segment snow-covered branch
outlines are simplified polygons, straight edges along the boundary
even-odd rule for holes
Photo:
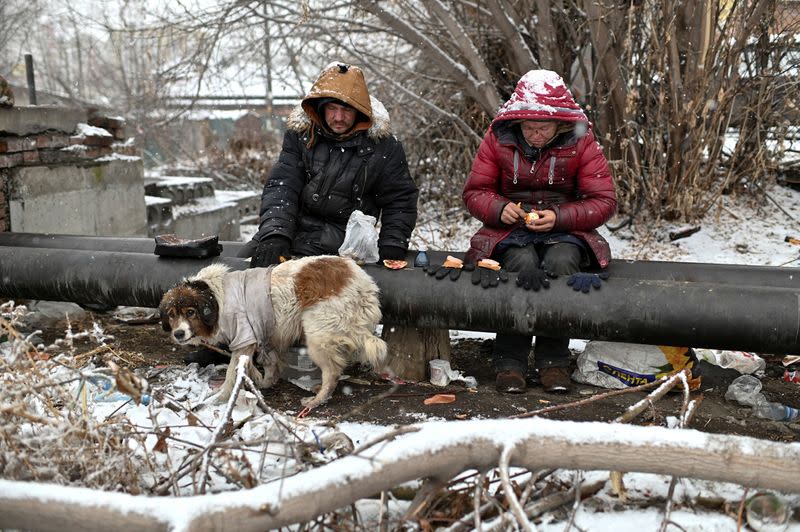
[[[107,529],[109,523],[134,526],[139,530],[171,529],[178,530],[216,529],[257,530],[272,529],[300,522],[411,480],[422,478],[449,479],[465,469],[485,470],[498,466],[504,449],[509,449],[509,465],[536,470],[548,467],[593,470],[639,471],[738,483],[742,485],[797,493],[800,470],[800,443],[784,444],[744,437],[710,434],[689,430],[558,421],[535,418],[515,420],[486,420],[459,422],[428,422],[416,431],[308,471],[245,491],[186,498],[151,498],[48,485],[0,481],[0,514],[7,517],[6,526],[28,529],[41,524],[45,515],[54,517],[46,522],[59,522],[68,515],[72,524],[86,530]]]

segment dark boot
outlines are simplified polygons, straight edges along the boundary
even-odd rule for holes
[[[521,370],[515,369],[508,369],[506,370],[498,371],[495,382],[496,390],[502,393],[523,393],[526,389],[526,382],[525,375]]]
[[[572,387],[570,376],[567,368],[563,367],[550,367],[548,368],[539,369],[540,380],[545,391],[549,393],[567,393],[571,391]]]

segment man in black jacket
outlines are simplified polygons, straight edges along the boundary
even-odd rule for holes
[[[380,102],[369,95],[362,71],[357,67],[336,62],[324,69],[301,104],[289,117],[281,153],[270,174],[262,194],[259,231],[241,255],[252,255],[251,267],[263,267],[278,263],[282,257],[336,254],[344,239],[348,218],[355,209],[380,219],[379,252],[381,260],[404,258],[417,216],[418,189],[411,177],[402,145],[391,133],[388,114]]]

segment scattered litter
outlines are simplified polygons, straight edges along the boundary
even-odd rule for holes
[[[584,350],[578,357],[577,367],[571,378],[577,382],[612,389],[618,389],[645,384],[681,371],[686,368],[693,369],[697,360],[693,349],[686,347],[659,346],[627,343],[596,341],[588,341]],[[690,390],[697,390],[700,386],[701,380],[694,371],[688,382]]]
[[[148,324],[157,323],[160,319],[160,315],[158,309],[145,307],[119,307],[111,316],[118,321],[131,325]]]
[[[315,379],[311,377],[306,375],[301,377],[286,379],[290,382],[296,386],[306,391],[310,392],[314,392],[321,384],[321,379]]]
[[[766,368],[766,361],[757,354],[741,351],[734,351],[703,349],[694,349],[698,359],[705,360],[710,363],[726,369],[734,369],[743,374],[751,374],[761,372]]]
[[[787,382],[796,383],[800,383],[800,371],[796,370],[793,371],[785,370],[783,377],[783,381]]]
[[[468,389],[477,387],[477,381],[474,377],[468,376],[464,376],[462,372],[451,369],[449,360],[437,359],[433,359],[429,361],[430,371],[430,382],[435,385],[442,387],[447,385],[453,381],[462,381]]]
[[[363,385],[372,385],[371,381],[356,377],[348,376],[346,377],[342,377],[338,380],[343,380],[350,383],[354,384]]]
[[[797,409],[775,402],[770,402],[761,391],[762,387],[762,383],[755,377],[751,375],[741,375],[732,382],[725,393],[725,399],[731,401],[735,401],[742,405],[748,406],[752,407],[754,415],[760,418],[786,422],[794,421],[800,414]]]
[[[798,355],[787,355],[782,359],[782,363],[784,366],[788,366],[795,363],[800,362],[800,356]]]
[[[675,231],[669,232],[669,237],[670,241],[678,240],[679,239],[688,237],[700,231],[702,226],[694,226],[692,227],[685,228]]]
[[[398,385],[414,384],[414,381],[408,381],[394,375],[389,374],[384,372],[379,375],[382,379]]]
[[[425,405],[442,404],[446,404],[455,402],[456,398],[455,394],[437,394],[425,399],[424,402]]]
[[[775,532],[782,531],[787,529],[791,513],[788,506],[785,501],[776,495],[771,493],[759,493],[754,496],[747,502],[746,509],[747,524],[757,532]]]

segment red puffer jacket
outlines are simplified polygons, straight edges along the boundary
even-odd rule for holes
[[[616,209],[616,195],[606,160],[590,129],[585,136],[566,144],[544,148],[539,159],[532,164],[520,155],[518,161],[518,174],[514,177],[514,153],[518,149],[514,143],[506,144],[500,143],[491,127],[485,136],[476,156],[462,195],[464,203],[472,215],[485,224],[472,238],[465,261],[470,262],[491,256],[496,245],[518,226],[504,224],[499,220],[503,209],[508,202],[528,204],[537,210],[552,209],[556,214],[556,222],[552,231],[573,234],[587,243],[599,267],[606,267],[611,257],[609,245],[595,230],[612,216]]]
[[[578,114],[568,118],[563,112],[575,112],[567,107],[559,107],[555,116],[547,110],[539,95],[529,86],[520,91],[520,87],[530,74],[549,71],[533,71],[521,80],[514,95],[500,111],[482,141],[463,191],[462,198],[469,212],[485,225],[472,237],[465,261],[471,262],[492,256],[495,246],[520,225],[505,225],[499,219],[505,204],[521,202],[526,206],[538,210],[552,209],[557,215],[553,233],[570,233],[587,243],[595,262],[601,267],[606,267],[611,257],[609,245],[595,230],[614,214],[617,204],[612,178],[605,158],[583,114],[564,86],[558,95],[576,108]],[[537,160],[531,164],[523,155],[513,133],[514,126],[510,119],[527,119],[550,120],[578,123],[578,127],[559,135],[549,144],[542,149]],[[553,87],[546,85],[539,91],[551,95]],[[515,153],[517,153],[517,170],[515,174]]]

